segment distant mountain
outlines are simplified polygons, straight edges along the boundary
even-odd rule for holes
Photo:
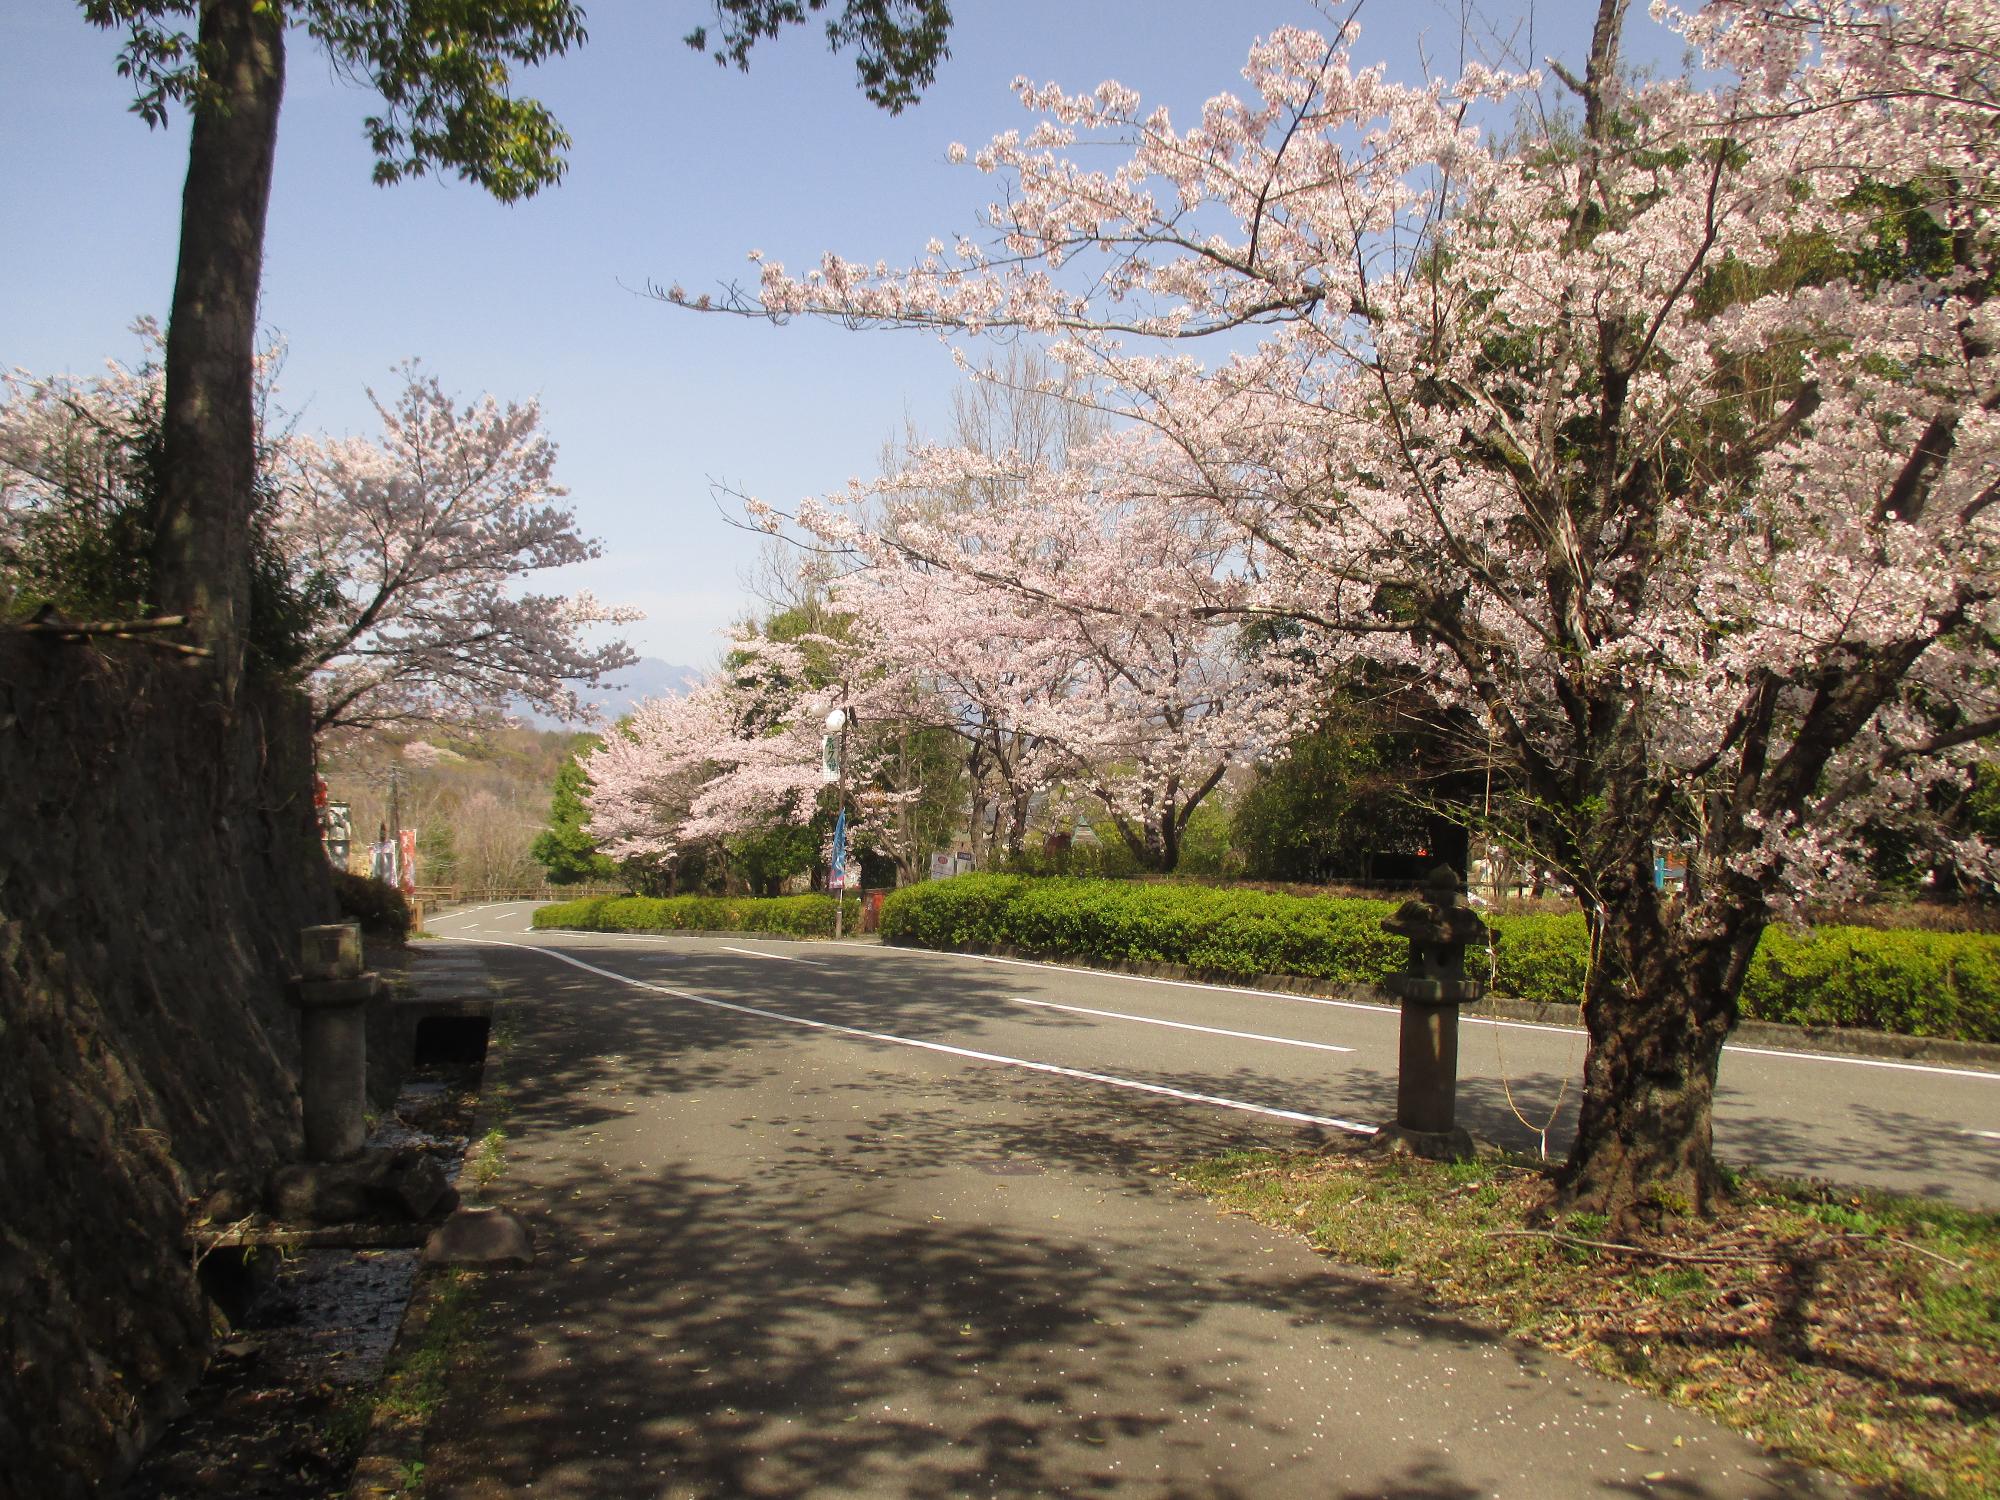
[[[697,669],[673,664],[658,658],[642,657],[630,666],[612,675],[618,686],[583,690],[580,695],[585,701],[594,703],[607,722],[614,722],[646,699],[684,696],[692,682],[706,675]],[[517,702],[509,710],[530,726],[543,729],[568,727],[548,716],[531,710]]]

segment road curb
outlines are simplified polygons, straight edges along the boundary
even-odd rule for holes
[[[346,1493],[345,1500],[394,1500],[421,1493],[421,1474],[428,1424],[425,1418],[389,1412],[386,1402],[389,1380],[424,1336],[438,1302],[447,1271],[460,1276],[478,1273],[426,1264],[420,1258],[416,1275],[385,1364],[368,1427]],[[497,1127],[496,1101],[504,1095],[504,1053],[495,1052],[491,1031],[480,1080],[479,1099],[470,1127],[465,1160],[469,1162],[486,1136]],[[494,995],[489,1023],[495,1028],[508,1007],[520,1003],[507,984],[488,974],[487,982]]]

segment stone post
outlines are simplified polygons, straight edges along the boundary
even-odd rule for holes
[[[301,1014],[301,1097],[306,1157],[312,1162],[342,1161],[361,1152],[366,1136],[366,1066],[365,1003],[381,989],[378,976],[362,973],[362,945],[358,924],[311,926],[301,930],[301,975],[294,992]]]
[[[1387,1147],[1437,1159],[1462,1160],[1474,1154],[1471,1136],[1454,1120],[1460,1006],[1480,999],[1484,984],[1465,973],[1465,948],[1487,945],[1486,925],[1469,907],[1455,870],[1441,865],[1428,880],[1423,899],[1408,901],[1383,923],[1384,929],[1405,937],[1410,947],[1406,968],[1384,984],[1402,999],[1397,1120],[1381,1132]]]

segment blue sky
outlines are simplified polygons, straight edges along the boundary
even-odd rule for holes
[[[934,337],[695,316],[636,296],[649,281],[701,290],[749,274],[749,249],[800,267],[828,248],[856,258],[909,260],[932,234],[973,233],[994,181],[945,161],[946,147],[1030,123],[1008,88],[1017,73],[1079,89],[1113,76],[1186,122],[1209,95],[1237,88],[1248,44],[1280,24],[1331,25],[1311,0],[961,0],[950,60],[920,106],[890,118],[855,89],[851,59],[831,57],[810,25],[756,50],[749,74],[718,68],[679,41],[710,10],[696,0],[606,0],[588,8],[589,43],[519,85],[550,104],[574,139],[566,182],[527,203],[504,208],[467,184],[432,180],[375,188],[361,126],[371,96],[335,79],[302,35],[292,43],[267,248],[263,319],[290,344],[281,396],[311,430],[367,431],[366,386],[392,390],[391,365],[415,355],[462,396],[539,397],[584,531],[604,541],[605,557],[562,574],[560,585],[644,608],[649,619],[626,632],[641,653],[701,667],[714,661],[721,629],[754,605],[738,582],[757,549],[719,514],[716,483],[787,505],[874,471],[882,445],[909,421],[941,436],[955,370]],[[142,312],[164,317],[171,291],[186,120],[152,132],[127,111],[129,88],[113,71],[117,42],[58,0],[15,0],[0,15],[0,178],[0,365],[83,372],[138,351],[126,328]],[[1392,76],[1415,78],[1420,45],[1440,72],[1454,69],[1462,9],[1454,0],[1367,0],[1358,60],[1388,60]],[[1581,59],[1593,7],[1584,0],[1543,0],[1533,13],[1536,55]],[[1528,5],[1508,0],[1471,13],[1475,30],[1524,36]]]

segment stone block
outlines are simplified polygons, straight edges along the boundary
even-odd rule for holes
[[[427,1153],[400,1155],[386,1178],[385,1189],[393,1197],[400,1216],[415,1219],[424,1219],[434,1212],[451,1189],[443,1168],[434,1156]]]
[[[1461,1126],[1439,1131],[1418,1130],[1392,1124],[1381,1127],[1371,1143],[1373,1149],[1391,1155],[1407,1155],[1435,1161],[1456,1162],[1474,1160],[1478,1153],[1473,1137]]]
[[[382,1200],[389,1198],[388,1181],[395,1161],[389,1152],[375,1151],[349,1161],[330,1163],[299,1163],[276,1169],[266,1182],[266,1203],[272,1215],[288,1223],[331,1224],[350,1223],[374,1217]]]
[[[431,1234],[422,1252],[423,1263],[431,1265],[475,1267],[489,1269],[524,1268],[532,1264],[534,1253],[532,1239],[524,1222],[509,1210],[496,1206],[458,1209]]]
[[[359,923],[312,925],[301,929],[301,974],[308,980],[347,979],[362,974],[363,952]]]

